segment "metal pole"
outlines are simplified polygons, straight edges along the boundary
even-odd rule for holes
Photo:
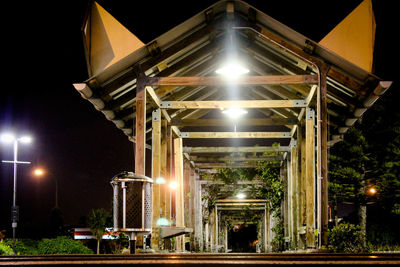
[[[18,148],[18,141],[16,140],[14,140],[14,160],[13,164],[14,168],[13,177],[13,208],[12,206],[13,212],[12,224],[13,234],[13,253],[16,254],[15,248],[15,244],[16,240],[15,241],[16,235],[17,220],[16,216],[17,216],[15,213],[17,208],[16,205],[17,184],[17,168]]]

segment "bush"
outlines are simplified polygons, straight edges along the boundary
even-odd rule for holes
[[[38,241],[30,239],[16,239],[15,246],[15,250],[17,255],[33,255],[38,254],[37,247]],[[8,238],[4,240],[4,242],[5,244],[12,248],[13,246],[13,240],[9,238]]]
[[[81,243],[80,241],[76,241],[70,238],[63,236],[52,239],[48,239],[46,238],[40,241],[38,245],[38,253],[41,254],[93,254],[93,251],[88,248]]]
[[[0,255],[12,255],[13,253],[13,251],[11,247],[4,242],[2,240],[0,243]]]
[[[360,226],[352,224],[347,223],[343,223],[334,227],[333,229],[329,230],[328,236],[329,240],[329,244],[328,248],[336,252],[356,253],[361,252],[367,252],[368,248],[363,245],[363,238]]]

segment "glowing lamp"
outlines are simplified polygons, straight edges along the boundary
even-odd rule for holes
[[[165,178],[161,177],[158,177],[155,181],[156,184],[165,184],[166,182]]]
[[[35,176],[40,176],[44,175],[44,171],[41,169],[35,169],[33,173],[34,173]]]
[[[19,141],[23,143],[31,143],[32,139],[30,136],[24,136],[20,138],[19,137]]]
[[[6,143],[11,143],[15,141],[15,136],[13,134],[9,133],[6,133],[2,134],[0,138],[1,142]]]
[[[156,223],[157,226],[168,226],[170,225],[168,219],[164,218],[159,218]]]
[[[236,119],[243,115],[249,113],[245,110],[240,108],[229,108],[231,109],[223,110],[222,113],[226,115],[232,119]]]
[[[247,196],[243,193],[240,193],[235,196],[240,199],[243,199]]]
[[[249,70],[246,68],[242,66],[237,62],[230,62],[221,66],[220,68],[216,70],[216,73],[224,76],[231,79],[237,78],[239,76],[244,74],[249,73]]]
[[[370,195],[374,195],[378,192],[377,191],[375,187],[370,187],[368,190],[368,194]]]
[[[176,181],[172,181],[169,185],[170,188],[172,189],[176,189],[178,187],[178,183]]]

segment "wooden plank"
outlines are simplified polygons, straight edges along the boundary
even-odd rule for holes
[[[227,156],[223,157],[208,157],[194,156],[189,157],[194,161],[197,162],[230,162],[251,161],[279,161],[283,160],[283,156],[265,156],[255,157],[235,156],[231,157]]]
[[[328,246],[328,212],[329,208],[328,195],[328,141],[327,111],[328,113],[327,104],[327,76],[328,68],[321,69],[320,78],[319,98],[318,115],[318,120],[320,123],[320,151],[318,151],[320,158],[318,162],[319,167],[318,176],[322,179],[318,179],[321,188],[321,192],[319,196],[321,202],[317,204],[320,206],[320,216],[319,220],[321,225],[319,226],[320,230],[320,240],[319,245]]]
[[[160,107],[164,109],[217,109],[240,108],[299,108],[306,107],[306,101],[298,99],[300,100],[242,100],[220,101],[162,101]]]
[[[152,103],[156,106],[155,107],[159,108],[161,104],[161,101],[152,87],[148,86],[146,86],[146,90],[150,97],[151,103]]]
[[[161,152],[160,161],[161,159],[160,166],[160,175],[166,180],[166,184],[162,185],[161,188],[161,198],[160,202],[162,215],[165,218],[169,219],[169,217],[167,217],[167,205],[169,205],[169,191],[167,187],[169,183],[168,163],[167,156],[167,150],[168,152],[167,146],[168,142],[167,140],[168,136],[167,135],[168,127],[167,120],[163,119],[161,121]]]
[[[181,132],[181,137],[184,138],[289,138],[291,137],[289,132]]]
[[[184,147],[183,150],[184,153],[252,153],[273,152],[284,152],[289,151],[289,147],[287,146],[280,146],[276,147],[268,146],[253,146],[251,147]]]
[[[209,86],[223,86],[231,84],[240,85],[274,85],[297,84],[317,84],[318,80],[317,75],[270,75],[268,76],[240,76],[233,80],[229,80],[221,76],[202,76],[198,77],[194,76],[190,77],[148,77],[147,85],[152,86],[202,86],[200,85]]]
[[[292,174],[291,185],[290,185],[292,189],[292,227],[293,227],[292,232],[293,233],[292,240],[293,247],[298,248],[298,213],[299,209],[298,202],[298,161],[297,147],[297,143],[296,141],[292,144],[291,149],[291,170]]]
[[[295,118],[259,118],[261,119],[255,118],[257,119],[241,119],[237,120],[236,124],[243,126],[257,126],[278,125],[293,125],[298,123],[298,120]],[[177,118],[171,120],[171,124],[177,126],[231,126],[234,124],[232,121],[224,119],[186,119],[182,120]]]
[[[306,234],[306,243],[308,248],[315,248],[315,236],[314,234],[315,222],[315,163],[315,115],[313,110],[307,107],[306,113],[306,122],[305,151],[306,155],[305,164],[305,171],[306,199],[306,227],[307,225]]]
[[[175,200],[176,210],[176,227],[184,227],[184,199],[183,195],[184,189],[183,191],[184,186],[183,181],[183,163],[182,142],[182,138],[174,138],[174,152],[175,174],[175,181],[179,184],[175,190],[176,196]],[[184,237],[180,236],[177,240],[177,251],[184,251]]]
[[[233,164],[225,163],[219,163],[212,162],[208,163],[195,163],[196,168],[209,169],[228,168],[255,168],[259,165],[258,164],[257,162],[245,163],[237,163]]]
[[[154,182],[161,175],[161,113],[160,109],[157,109],[152,112],[152,178]],[[156,184],[156,182],[153,186],[153,217],[152,222],[153,232],[151,238],[151,247],[154,249],[158,249],[159,244],[159,240],[158,236],[159,232],[156,228],[158,228],[157,221],[160,217],[160,211],[161,189],[162,184]]]
[[[145,175],[145,160],[146,138],[146,92],[144,88],[137,91],[136,96],[137,99],[136,104],[136,135],[135,156],[135,173]]]

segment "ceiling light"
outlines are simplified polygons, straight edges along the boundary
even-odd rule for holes
[[[240,193],[235,196],[240,199],[243,199],[247,196],[243,193]]]
[[[229,108],[231,109],[223,110],[222,113],[233,119],[236,119],[243,115],[248,113],[247,110],[246,110],[239,108]]]
[[[249,73],[249,70],[246,68],[242,66],[237,62],[230,62],[223,65],[218,69],[217,68],[216,73],[232,79],[236,78],[241,75],[248,73]]]

